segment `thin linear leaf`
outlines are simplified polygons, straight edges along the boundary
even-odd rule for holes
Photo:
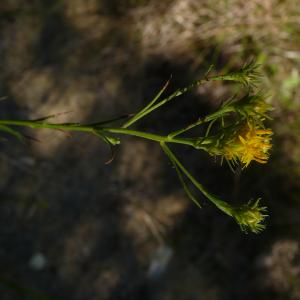
[[[200,208],[202,208],[201,204],[199,202],[192,193],[189,188],[185,182],[181,172],[177,166],[178,165],[174,165],[176,171],[179,179],[188,197]]]
[[[63,112],[50,115],[36,119],[30,121],[37,122],[41,122],[49,119],[58,117],[59,116],[71,113],[73,111],[66,111],[68,112]]]
[[[105,142],[109,144],[114,146],[120,144],[120,139],[115,137],[109,136],[106,135],[101,132],[101,130],[94,130],[94,134],[99,137]]]
[[[117,144],[115,143],[116,144],[111,143],[111,139],[109,139],[104,135],[100,133],[102,132],[96,131],[94,132],[96,136],[100,137],[105,143],[109,145],[111,154],[109,159],[105,161],[105,163],[103,164],[107,165],[111,163],[114,159],[115,155],[115,151],[114,146]]]
[[[91,126],[96,127],[108,124],[125,119],[131,117],[135,116],[133,115],[135,114],[125,114],[123,115],[118,117],[103,121],[89,124],[85,125],[86,126]]]
[[[168,156],[176,171],[179,179],[188,197],[200,208],[202,208],[200,203],[199,202],[192,193],[189,188],[185,182],[181,172],[177,165],[176,161],[170,156],[163,146],[162,147],[162,148],[166,155]]]
[[[0,131],[2,131],[11,135],[18,139],[18,140],[22,142],[24,140],[24,136],[20,132],[5,125],[0,125]]]
[[[172,74],[169,79],[160,90],[149,104],[136,114],[121,127],[126,128],[127,128],[138,120],[139,120],[141,114],[142,115],[149,109],[158,101],[160,97],[166,89],[168,86],[172,77]]]
[[[172,74],[169,79],[164,85],[161,90],[160,90],[154,98],[142,111],[145,111],[157,102],[157,101],[166,89],[168,86],[172,77]]]

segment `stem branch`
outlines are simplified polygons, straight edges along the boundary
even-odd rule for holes
[[[232,216],[231,212],[230,207],[226,202],[219,199],[215,196],[208,192],[202,184],[198,182],[195,178],[181,163],[166,144],[162,141],[160,144],[162,148],[171,161],[175,163],[178,167],[187,177],[195,186],[198,189],[214,204],[221,210],[227,214],[231,216]]]

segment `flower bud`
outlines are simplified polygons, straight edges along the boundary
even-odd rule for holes
[[[259,207],[259,203],[260,199],[259,199],[254,202],[249,201],[248,204],[242,205],[238,207],[232,209],[231,214],[232,212],[232,215],[243,231],[247,231],[250,230],[251,232],[258,233],[264,229],[266,225],[262,224],[262,223],[267,216],[266,211],[266,207]]]

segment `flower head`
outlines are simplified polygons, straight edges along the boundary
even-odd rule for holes
[[[240,126],[223,145],[222,153],[227,160],[235,162],[238,161],[242,162],[246,168],[252,160],[256,161],[260,163],[266,163],[269,157],[269,151],[272,147],[271,142],[271,135],[273,134],[272,130],[268,129],[264,129],[248,122]]]
[[[258,82],[262,75],[260,71],[259,70],[260,65],[258,64],[253,60],[248,63],[244,65],[241,69],[238,70],[227,74],[223,76],[223,80],[229,80],[233,81],[240,82],[246,86],[256,86],[257,82]]]
[[[258,121],[258,120],[262,120],[266,118],[271,118],[266,114],[273,109],[272,105],[266,102],[264,98],[265,98],[265,95],[261,93],[257,93],[259,94],[252,95],[248,94],[233,104],[235,111],[242,115],[244,117],[248,118],[252,118]]]
[[[261,231],[265,228],[265,225],[263,224],[262,223],[267,216],[266,211],[266,207],[259,207],[259,203],[260,199],[259,199],[254,202],[249,201],[248,203],[235,208],[232,208],[231,214],[244,232],[249,230],[255,233],[259,233]]]

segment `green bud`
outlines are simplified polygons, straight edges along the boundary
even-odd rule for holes
[[[249,230],[254,233],[258,233],[264,229],[266,225],[262,224],[262,223],[267,216],[266,211],[266,207],[259,207],[259,203],[260,199],[259,199],[254,202],[249,201],[247,204],[234,208],[232,208],[231,213],[232,215],[243,231],[247,232]]]
[[[265,95],[261,93],[257,93],[259,94],[252,95],[248,94],[244,96],[244,97],[232,104],[236,112],[243,116],[247,118],[253,118],[257,120],[263,119],[266,118],[270,118],[267,116],[267,112],[272,110],[273,109],[272,105],[267,103],[265,100]]]
[[[223,80],[226,80],[239,82],[245,85],[246,86],[256,86],[256,85],[259,80],[261,76],[261,74],[259,71],[259,65],[254,61],[252,61],[247,64],[244,65],[240,70],[229,73],[223,76]]]

